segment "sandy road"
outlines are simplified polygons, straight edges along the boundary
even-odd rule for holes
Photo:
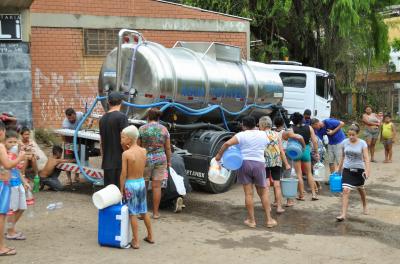
[[[154,222],[156,245],[141,243],[141,250],[104,248],[97,245],[97,212],[91,202],[90,187],[82,183],[78,191],[61,193],[43,192],[38,194],[33,217],[24,216],[18,228],[26,234],[28,241],[11,241],[9,245],[17,247],[18,253],[16,257],[0,257],[0,263],[138,263],[281,263],[400,263],[400,162],[400,147],[396,145],[394,157],[395,162],[391,164],[376,163],[372,165],[373,173],[367,184],[368,201],[370,206],[370,215],[366,216],[362,215],[358,194],[353,192],[348,222],[336,223],[334,218],[339,213],[340,197],[330,194],[325,185],[319,201],[311,202],[311,195],[307,194],[307,201],[298,203],[295,207],[287,209],[285,213],[276,217],[279,223],[278,227],[271,229],[263,228],[263,218],[260,202],[256,204],[257,229],[249,229],[241,223],[246,215],[241,187],[237,185],[227,193],[215,195],[195,192],[186,201],[187,208],[180,214],[174,214],[168,211],[162,211],[162,218]],[[46,212],[47,203],[61,201],[65,204],[62,209],[51,212]],[[140,236],[145,237],[144,226],[141,222]],[[378,160],[383,161],[382,152],[378,152]]]

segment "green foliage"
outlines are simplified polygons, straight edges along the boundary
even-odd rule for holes
[[[283,53],[280,47],[287,47],[291,60],[297,60],[306,65],[321,68],[336,74],[338,92],[343,88],[344,92],[350,87],[354,87],[356,73],[364,70],[370,66],[378,66],[388,62],[390,47],[388,40],[388,28],[379,12],[389,5],[400,4],[400,0],[182,0],[183,3],[229,14],[251,18],[251,39],[262,40],[263,45],[258,45],[251,50],[251,59],[263,62],[280,57]],[[400,51],[400,40],[396,40],[391,45]]]
[[[400,39],[398,38],[396,38],[392,41],[391,46],[394,52],[399,52],[400,50]]]

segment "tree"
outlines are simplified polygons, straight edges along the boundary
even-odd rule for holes
[[[251,59],[263,62],[278,58],[282,46],[287,47],[291,59],[301,62],[306,65],[317,67],[335,73],[337,77],[337,87],[342,91],[355,89],[354,81],[357,72],[362,71],[371,65],[378,65],[387,62],[390,49],[388,41],[388,29],[380,12],[387,6],[400,3],[400,0],[181,0],[186,4],[229,14],[251,18],[251,31],[252,39],[262,40],[263,45],[258,45],[251,50]],[[339,106],[335,105],[337,111]],[[341,94],[337,93],[336,97]]]

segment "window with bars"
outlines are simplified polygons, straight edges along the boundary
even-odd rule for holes
[[[87,56],[105,56],[113,49],[118,45],[118,35],[119,29],[83,29],[84,41],[84,54]]]

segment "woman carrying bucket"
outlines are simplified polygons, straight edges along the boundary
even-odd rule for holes
[[[273,184],[275,197],[275,201],[274,205],[277,207],[276,212],[278,213],[282,213],[285,211],[282,207],[282,194],[281,190],[280,181],[282,173],[282,165],[284,164],[286,170],[290,169],[290,166],[287,160],[285,153],[283,149],[282,143],[278,132],[271,130],[272,126],[272,121],[269,116],[264,116],[259,119],[259,129],[265,132],[269,140],[269,143],[264,152],[265,157],[266,169],[266,175],[267,179],[271,176],[273,180]]]
[[[299,112],[295,112],[291,117],[291,121],[293,122],[293,128],[294,133],[301,135],[305,141],[306,145],[299,157],[294,158],[294,165],[299,182],[298,187],[299,195],[296,199],[301,201],[305,201],[304,192],[304,182],[302,176],[302,164],[304,168],[307,178],[308,184],[311,189],[312,195],[312,201],[318,200],[316,192],[316,185],[314,179],[312,175],[311,164],[311,150],[310,141],[316,154],[315,153],[315,158],[318,162],[319,158],[318,149],[318,145],[316,137],[314,131],[311,126],[303,124],[303,116]]]
[[[357,124],[352,124],[348,131],[348,138],[344,140],[342,144],[343,154],[339,164],[338,171],[342,171],[342,185],[343,189],[342,200],[342,211],[340,216],[336,217],[337,221],[341,221],[345,220],[347,212],[350,192],[356,187],[360,195],[363,207],[363,213],[368,215],[366,197],[366,192],[364,186],[365,180],[370,176],[370,162],[368,152],[368,144],[363,140],[358,138],[358,136],[360,129]]]
[[[269,142],[264,132],[257,130],[254,118],[250,116],[247,116],[242,119],[242,125],[243,131],[238,133],[222,145],[215,158],[216,161],[220,161],[224,153],[230,146],[237,145],[239,146],[243,161],[242,165],[238,171],[237,181],[243,185],[243,189],[245,194],[245,203],[248,213],[248,215],[244,222],[248,227],[255,228],[256,224],[254,212],[253,191],[255,185],[257,193],[260,198],[266,218],[265,227],[271,228],[277,225],[277,222],[271,217],[270,208],[269,197],[266,180],[264,151]]]

